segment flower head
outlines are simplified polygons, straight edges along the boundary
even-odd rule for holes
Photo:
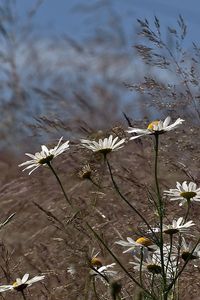
[[[179,200],[180,202],[179,206],[180,205],[181,206],[185,203],[186,203],[190,201],[200,201],[200,188],[197,188],[197,187],[196,183],[190,181],[188,185],[186,180],[182,184],[178,182],[177,181],[176,187],[178,188],[174,189],[169,189],[171,190],[164,191],[164,194],[170,197],[170,200]]]
[[[150,273],[155,275],[157,274],[158,275],[162,273],[162,267],[161,262],[160,249],[159,249],[154,252],[148,254],[148,257],[141,261],[142,260],[138,257],[134,257],[135,261],[130,263],[134,265],[134,269],[138,271],[142,270],[142,271]],[[170,256],[170,260],[169,258],[169,254],[165,251],[164,252],[164,258],[163,256],[164,262],[164,267],[167,279],[173,278],[177,268],[177,262],[174,255]]]
[[[58,143],[53,149],[49,149],[44,145],[41,146],[42,150],[41,152],[36,152],[35,155],[27,153],[25,153],[27,156],[31,158],[31,160],[29,160],[19,165],[19,167],[26,166],[23,170],[24,171],[25,170],[32,169],[29,173],[29,175],[39,167],[42,165],[45,165],[49,163],[53,160],[53,158],[59,155],[69,148],[69,141],[66,142],[61,145],[60,144],[63,138],[64,137],[61,137]]]
[[[170,131],[176,128],[181,124],[182,124],[184,120],[180,118],[178,118],[175,122],[170,125],[169,124],[171,120],[172,119],[168,116],[164,121],[158,120],[152,122],[148,125],[147,129],[143,129],[128,127],[130,128],[126,131],[129,133],[135,133],[138,135],[134,136],[133,136],[129,139],[132,140],[138,138],[145,135],[160,134]]]
[[[91,266],[97,268],[97,269],[103,266],[103,263],[101,258],[97,256],[93,256],[95,257],[92,257],[90,262]]]
[[[22,278],[23,279],[17,278],[16,281],[11,285],[4,285],[0,286],[0,292],[3,292],[8,290],[12,290],[21,291],[25,289],[27,287],[31,286],[32,284],[37,282],[43,280],[45,276],[36,276],[31,279],[28,280],[29,276],[30,275],[26,273]]]
[[[80,171],[78,172],[78,176],[82,179],[89,179],[91,178],[91,174],[92,172],[91,168],[89,164],[85,164],[87,165],[84,165]]]
[[[189,259],[190,260],[195,260],[200,258],[200,245],[199,243],[193,252],[193,247],[191,242],[187,244],[185,238],[183,237],[182,236],[181,253],[181,258],[185,261]]]
[[[114,140],[112,135],[109,136],[109,137],[102,140],[100,138],[98,142],[89,140],[81,139],[81,142],[82,146],[87,148],[93,151],[94,152],[99,152],[105,154],[109,153],[109,152],[118,150],[124,146],[125,139],[124,138],[118,141],[118,137],[115,137]]]
[[[135,254],[141,252],[141,249],[144,249],[144,251],[152,251],[157,249],[157,247],[149,238],[145,237],[142,237],[138,238],[135,242],[132,238],[128,237],[127,236],[127,241],[120,240],[120,241],[115,242],[115,243],[127,248],[127,249],[122,252],[124,253],[131,252]]]
[[[164,233],[172,235],[179,232],[186,232],[190,227],[195,225],[192,220],[188,221],[189,222],[184,223],[184,221],[183,217],[179,217],[177,221],[175,220],[173,220],[171,225],[165,225],[164,223],[163,227],[163,231]]]
[[[140,270],[149,272],[153,274],[161,274],[162,270],[161,266],[161,262],[158,256],[159,255],[149,255],[145,260],[141,262],[141,259],[137,257],[135,257],[135,260],[137,261],[131,262],[129,263],[134,265],[134,267],[133,268],[138,271],[140,271]]]

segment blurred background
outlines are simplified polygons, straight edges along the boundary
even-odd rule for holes
[[[0,38],[1,42],[0,53],[1,66],[0,73],[0,104],[1,112],[0,135],[0,149],[2,156],[22,156],[24,152],[34,152],[38,147],[38,143],[44,143],[64,135],[65,138],[79,138],[97,130],[101,130],[122,122],[127,127],[126,117],[133,120],[140,120],[164,117],[168,114],[178,118],[179,114],[186,117],[190,116],[191,120],[199,122],[199,67],[199,4],[198,0],[188,1],[128,0],[124,1],[116,0],[57,0],[9,0],[0,2]]]

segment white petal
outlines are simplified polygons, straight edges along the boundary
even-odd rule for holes
[[[164,120],[163,125],[164,128],[168,126],[171,120],[171,117],[169,116]]]
[[[44,153],[44,155],[48,156],[49,155],[49,151],[47,147],[44,145],[42,145],[41,148],[42,148],[42,152],[40,153]]]
[[[46,277],[43,275],[41,276],[36,276],[26,282],[28,285],[32,285],[34,283],[42,280]]]
[[[0,292],[3,292],[8,290],[12,290],[13,288],[13,286],[11,285],[3,285],[1,286],[0,287]]]
[[[27,279],[28,281],[29,275],[27,272],[23,277],[21,281],[23,285],[25,282],[26,284]]]

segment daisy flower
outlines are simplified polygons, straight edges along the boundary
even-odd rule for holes
[[[118,137],[115,137],[114,140],[112,135],[109,136],[109,137],[102,140],[100,138],[98,142],[89,140],[81,139],[81,142],[82,146],[87,148],[88,149],[93,151],[94,152],[99,152],[105,154],[109,153],[109,152],[118,150],[124,146],[125,139],[124,138],[118,141]]]
[[[180,253],[181,251],[181,258],[185,261],[187,260],[190,255],[189,261],[190,260],[199,259],[200,257],[200,244],[198,244],[194,251],[193,250],[194,247],[191,242],[187,244],[185,239],[186,238],[182,237],[181,249]],[[193,253],[191,252],[193,251]]]
[[[125,253],[131,252],[134,254],[138,253],[138,255],[141,251],[141,249],[145,249],[143,250],[147,252],[150,251],[152,251],[157,249],[157,247],[149,238],[145,237],[142,237],[138,238],[135,242],[132,238],[128,237],[127,236],[127,241],[120,240],[120,241],[115,242],[115,243],[127,248],[127,249],[122,252]]]
[[[200,201],[200,188],[197,188],[197,187],[196,183],[190,181],[188,185],[186,180],[182,184],[178,182],[177,181],[176,187],[178,188],[174,189],[166,190],[164,191],[164,195],[166,195],[170,197],[170,200],[179,200],[180,202],[179,206],[181,206],[185,203],[189,202],[190,201]]]
[[[91,258],[90,265],[93,267],[98,269],[103,266],[103,264],[102,259],[98,256],[97,255],[99,254],[95,255],[95,256]]]
[[[90,179],[91,177],[92,172],[91,168],[89,164],[85,164],[87,165],[84,165],[80,171],[78,172],[78,176],[82,179]]]
[[[27,153],[24,154],[31,158],[31,160],[29,160],[19,165],[19,167],[22,167],[27,166],[22,170],[24,171],[29,169],[33,169],[29,172],[29,175],[38,168],[42,165],[45,165],[49,163],[53,160],[53,158],[59,155],[69,148],[69,141],[67,141],[61,145],[60,144],[63,138],[64,137],[61,137],[58,143],[53,149],[49,149],[44,145],[41,146],[42,150],[41,152],[36,152],[35,155]]]
[[[160,250],[157,250],[156,252],[149,254],[147,258],[145,260],[141,261],[141,259],[137,257],[134,257],[135,261],[133,262],[131,262],[129,263],[134,265],[134,267],[133,268],[138,271],[143,270],[141,271],[147,272],[153,274],[161,274],[162,270],[160,252]],[[166,251],[164,251],[164,263],[166,275],[167,278],[173,278],[175,273],[176,273],[177,265],[176,257],[172,255],[169,261],[168,252]]]
[[[164,233],[172,235],[179,232],[186,232],[190,227],[195,225],[192,220],[188,221],[189,222],[184,223],[184,221],[183,217],[179,217],[177,221],[175,220],[173,220],[171,225],[165,225],[164,223],[163,227],[163,231]]]
[[[3,292],[9,290],[23,291],[25,288],[31,286],[32,284],[37,282],[43,280],[45,276],[36,276],[31,279],[28,280],[29,276],[30,275],[26,273],[22,278],[23,279],[17,278],[16,281],[11,285],[4,285],[0,286],[0,292]]]
[[[135,266],[133,268],[138,271],[140,271],[140,270],[149,272],[153,274],[161,274],[162,270],[161,266],[161,262],[159,258],[158,260],[158,255],[154,255],[152,256],[148,256],[145,260],[141,262],[140,258],[136,257],[135,258],[136,261],[134,262],[129,262]],[[141,265],[142,263],[142,267]]]
[[[128,127],[130,128],[126,131],[129,133],[134,133],[138,134],[135,136],[133,136],[129,139],[132,140],[138,138],[145,135],[160,134],[170,131],[176,128],[181,124],[182,124],[184,120],[180,118],[178,118],[175,122],[170,125],[169,124],[171,120],[172,119],[168,116],[164,121],[158,120],[156,120],[152,122],[148,125],[147,129],[143,129]]]

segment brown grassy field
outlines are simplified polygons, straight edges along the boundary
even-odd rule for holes
[[[1,212],[0,217],[2,221],[12,213],[16,213],[12,221],[1,230],[1,256],[0,261],[1,271],[1,283],[7,284],[27,272],[32,275],[45,274],[45,280],[27,289],[27,299],[96,299],[92,287],[89,283],[90,260],[93,249],[100,254],[105,264],[114,262],[112,257],[86,226],[86,221],[100,234],[102,238],[124,263],[128,265],[128,256],[122,254],[122,249],[114,243],[123,237],[124,240],[128,235],[134,238],[141,235],[144,229],[144,225],[138,217],[117,194],[113,187],[108,171],[100,155],[92,154],[87,150],[80,148],[78,141],[74,141],[67,152],[53,161],[54,166],[60,176],[66,190],[78,214],[72,211],[62,194],[53,175],[47,167],[41,167],[30,176],[18,169],[17,164],[22,162],[7,158],[1,162]],[[111,153],[109,158],[115,178],[123,193],[130,201],[148,220],[150,224],[154,224],[156,217],[154,209],[148,200],[146,188],[153,188],[153,150],[150,137],[145,137],[139,142],[129,141],[124,148],[115,153]],[[185,122],[183,126],[174,132],[162,135],[161,140],[159,172],[160,183],[163,190],[174,186],[176,181],[191,180],[191,174],[195,182],[199,183],[199,162],[198,127],[190,126]],[[187,267],[180,281],[180,287],[184,287],[181,292],[181,299],[199,299],[198,292],[199,285],[198,278],[199,268],[194,269]],[[131,295],[129,299],[137,299],[137,293],[133,285],[117,265],[118,276],[123,284],[125,295],[127,289]],[[167,219],[183,215],[183,209],[178,207],[177,203],[167,201]],[[98,183],[98,187],[89,180],[80,178],[77,173],[87,163],[91,165],[93,182]],[[195,232],[199,231],[199,205],[195,203],[192,208],[190,217],[194,220],[197,225]],[[4,299],[20,299],[21,293],[6,292],[0,295]],[[106,288],[99,283],[99,293]],[[74,269],[74,274],[70,274],[69,268]],[[121,127],[119,132],[124,135]],[[134,273],[129,265],[129,270]]]

